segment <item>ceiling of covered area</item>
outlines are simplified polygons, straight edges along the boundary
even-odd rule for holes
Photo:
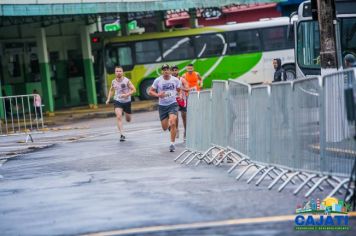
[[[96,22],[98,14],[105,17],[110,16],[116,17],[120,13],[133,13],[156,12],[179,9],[192,9],[214,7],[219,7],[233,5],[239,5],[255,3],[282,2],[288,0],[0,0],[0,27],[7,26],[28,24],[40,22],[44,27],[54,24],[59,24],[67,22],[79,21],[83,21],[89,24]]]
[[[61,15],[95,14],[110,13],[129,12],[152,11],[161,11],[175,9],[201,8],[208,7],[219,7],[234,4],[266,3],[269,2],[282,2],[288,0],[101,0],[29,0],[0,0],[0,16],[38,16]]]

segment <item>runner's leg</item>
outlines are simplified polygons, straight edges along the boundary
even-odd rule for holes
[[[131,114],[125,112],[125,117],[127,122],[130,122],[131,120]]]
[[[179,138],[179,117],[177,113],[176,126],[176,138]],[[179,114],[179,111],[178,112]]]
[[[121,108],[117,108],[119,107],[115,108],[115,112],[117,120],[117,124],[119,131],[120,135],[123,135],[123,130],[122,119],[122,115],[123,109]]]
[[[175,141],[176,135],[176,131],[177,115],[175,114],[169,114],[169,119],[171,138],[171,142],[174,143]]]
[[[184,139],[186,136],[186,111],[181,111],[181,116],[183,121],[184,131]]]
[[[167,130],[169,125],[168,124],[168,117],[162,120],[161,121],[161,125],[163,130],[166,131]]]
[[[177,118],[177,114],[175,114],[171,113],[170,115],[169,113],[169,117],[170,133],[171,143],[169,147],[169,151],[172,152],[176,151],[175,150],[175,146],[176,130],[177,132],[176,126]]]
[[[125,109],[123,109],[123,110],[125,114],[125,118],[127,122],[130,122],[131,120],[131,102],[130,102],[126,104],[125,105]]]

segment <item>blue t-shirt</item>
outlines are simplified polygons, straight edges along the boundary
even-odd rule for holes
[[[170,105],[176,102],[177,92],[177,88],[181,88],[181,81],[177,78],[173,76],[172,76],[167,80],[164,79],[163,76],[159,76],[161,77],[156,78],[153,83],[152,86],[155,90],[156,88],[157,93],[161,92],[165,92],[165,97],[161,98],[159,98],[159,105],[166,106]]]

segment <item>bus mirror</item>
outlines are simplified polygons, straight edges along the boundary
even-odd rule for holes
[[[318,13],[317,0],[311,0],[311,15],[313,20],[318,21]]]
[[[299,12],[295,11],[291,13],[289,17],[289,23],[292,24],[292,20],[296,20],[297,18],[295,17],[299,14],[297,13]],[[294,18],[296,19],[293,19]]]
[[[290,40],[288,41],[293,40],[294,36],[294,26],[292,25],[288,25],[287,32],[287,39]]]
[[[293,22],[297,20],[298,12],[294,11],[296,12],[292,12],[289,17],[289,23],[287,29],[287,38],[288,40],[292,40],[294,37],[294,26]]]

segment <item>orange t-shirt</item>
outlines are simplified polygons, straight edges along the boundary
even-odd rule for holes
[[[188,84],[189,88],[193,88],[194,86],[199,92],[200,88],[198,84],[199,78],[199,77],[197,73],[196,72],[192,72],[191,74],[188,72],[185,73],[185,78]]]

